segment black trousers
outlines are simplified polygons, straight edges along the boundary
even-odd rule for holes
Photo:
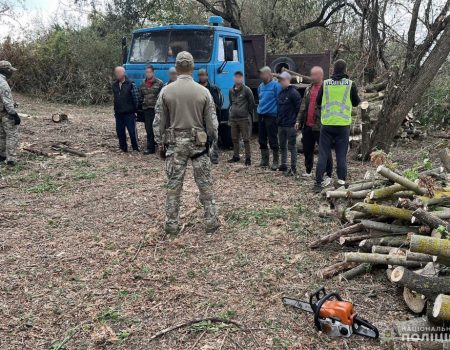
[[[316,184],[320,185],[323,180],[323,175],[325,171],[326,164],[330,156],[333,143],[335,148],[337,167],[337,175],[339,180],[346,180],[347,174],[347,155],[349,142],[350,126],[322,126],[319,144],[319,158],[316,170]]]
[[[116,131],[119,141],[119,148],[125,152],[128,150],[126,134],[126,129],[128,132],[133,150],[139,150],[137,132],[135,118],[135,113],[131,113],[127,114],[115,114],[116,124]]]
[[[273,116],[261,115],[260,113],[259,118],[259,142],[261,150],[268,149],[268,144],[270,145],[270,149],[275,152],[279,152],[278,131],[277,118]]]
[[[313,168],[314,159],[314,155],[315,145],[319,146],[320,134],[320,130],[313,130],[313,128],[308,126],[304,126],[302,130],[302,136],[303,149],[305,160],[305,167],[307,173],[311,173]],[[329,157],[326,164],[326,172],[327,176],[331,177],[333,168],[333,162],[331,153],[331,149],[330,152]]]
[[[147,150],[151,152],[155,152],[156,148],[156,144],[154,139],[153,124],[154,119],[155,115],[155,110],[152,108],[148,109],[143,110],[144,118],[144,122],[147,135]]]

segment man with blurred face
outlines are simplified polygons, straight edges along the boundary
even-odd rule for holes
[[[112,85],[114,100],[114,110],[116,122],[116,130],[119,141],[119,147],[123,152],[127,152],[128,148],[126,136],[126,131],[127,129],[130,138],[132,147],[134,151],[139,151],[136,126],[136,114],[139,102],[139,92],[134,82],[128,79],[125,73],[125,69],[121,66],[119,66],[114,69],[115,80]]]
[[[233,145],[233,157],[227,162],[231,163],[240,162],[240,138],[242,137],[244,143],[245,153],[245,165],[250,167],[251,163],[250,134],[250,122],[255,106],[254,96],[250,88],[244,84],[244,77],[242,71],[237,71],[234,75],[234,85],[229,92],[230,107],[229,114],[229,119],[231,130],[231,134]]]
[[[297,166],[296,130],[295,126],[298,113],[299,113],[301,101],[301,97],[295,87],[291,85],[291,75],[287,72],[282,72],[280,75],[280,81],[282,89],[278,97],[278,137],[281,154],[281,164],[278,169],[279,171],[283,171],[286,176],[296,176]],[[287,161],[288,149],[291,158],[290,169],[287,165]]]
[[[178,75],[175,67],[170,67],[168,71],[169,75],[169,79],[167,83],[164,85],[167,85],[177,80]]]
[[[221,110],[223,103],[223,96],[219,87],[213,84],[209,81],[208,76],[207,70],[202,68],[198,70],[199,84],[208,89],[212,96],[216,107],[216,115],[219,121],[220,117]],[[217,141],[215,142],[211,142],[211,146],[210,157],[212,164],[219,164],[219,149]]]
[[[306,88],[299,115],[297,121],[296,128],[302,130],[303,151],[305,159],[305,165],[306,171],[301,176],[308,178],[312,177],[312,171],[314,160],[314,156],[315,144],[319,145],[320,131],[321,126],[320,115],[316,102],[317,96],[323,81],[324,73],[322,67],[316,66],[311,69],[310,75],[312,81],[311,85]],[[326,168],[326,175],[323,181],[323,186],[328,186],[331,181],[332,169],[332,158],[330,153]]]
[[[156,151],[156,144],[154,139],[153,126],[153,122],[155,114],[155,107],[158,96],[160,92],[164,85],[162,81],[154,76],[154,69],[152,65],[148,65],[145,70],[146,78],[142,83],[139,90],[139,104],[142,111],[145,127],[147,135],[147,146],[144,152],[146,155],[150,154],[154,154]]]
[[[278,96],[282,90],[279,82],[273,79],[271,68],[267,66],[260,69],[260,77],[262,81],[258,88],[259,103],[257,110],[259,118],[259,141],[261,153],[261,160],[260,167],[267,167],[269,164],[269,152],[268,143],[273,154],[273,159],[271,169],[273,170],[277,170],[279,165],[279,154],[278,133],[277,120]]]

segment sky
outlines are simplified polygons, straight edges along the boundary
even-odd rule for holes
[[[82,25],[86,22],[86,13],[81,11],[73,5],[74,0],[9,0],[16,5],[14,18],[2,18],[2,23],[0,23],[0,40],[8,35],[15,39],[19,39],[24,37],[23,30],[36,29],[47,27],[49,24],[57,22],[64,23],[66,18],[70,18],[70,22]]]

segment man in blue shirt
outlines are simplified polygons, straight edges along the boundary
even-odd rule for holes
[[[260,167],[267,167],[269,164],[269,154],[268,143],[273,154],[272,170],[277,170],[279,166],[279,148],[278,137],[277,116],[278,108],[277,110],[278,96],[281,91],[281,86],[273,77],[270,67],[266,66],[260,69],[260,75],[262,82],[258,88],[259,103],[258,106],[257,111],[259,118],[259,141],[261,153],[261,160]]]

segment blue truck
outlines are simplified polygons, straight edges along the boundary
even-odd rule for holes
[[[330,53],[308,54],[268,54],[266,50],[266,40],[265,35],[250,35],[244,36],[239,30],[224,26],[222,17],[216,16],[211,16],[208,25],[175,24],[139,29],[133,32],[130,48],[125,37],[122,41],[123,61],[128,77],[139,85],[145,77],[145,67],[149,64],[153,65],[157,77],[164,81],[168,81],[168,69],[174,66],[176,55],[181,51],[188,51],[193,55],[195,62],[194,79],[198,78],[197,73],[199,69],[203,68],[207,70],[210,81],[219,87],[223,93],[224,101],[219,118],[219,134],[222,147],[232,146],[228,124],[229,90],[233,85],[233,76],[236,71],[244,72],[246,83],[253,91],[257,102],[257,87],[259,83],[258,69],[268,64],[274,72],[279,73],[284,68],[306,75],[312,66],[317,65],[321,66],[328,77],[330,62]],[[300,91],[304,89],[305,84],[297,84]]]

